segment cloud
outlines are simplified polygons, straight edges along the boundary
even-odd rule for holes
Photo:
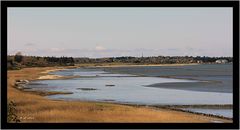
[[[35,44],[33,43],[28,43],[24,44],[24,46],[35,46]]]
[[[101,46],[97,45],[95,48],[96,51],[103,51],[107,49]]]
[[[53,52],[62,52],[66,50],[62,48],[61,48],[50,48],[50,51]]]

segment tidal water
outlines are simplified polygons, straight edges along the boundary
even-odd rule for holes
[[[163,83],[190,83],[209,82],[203,80],[177,79],[165,78],[149,76],[140,76],[136,74],[130,74],[118,73],[111,71],[107,71],[106,68],[79,68],[75,69],[71,69],[53,72],[52,74],[67,76],[82,76],[78,78],[69,79],[53,80],[42,80],[34,81],[29,85],[33,90],[54,91],[62,91],[71,92],[74,94],[62,95],[57,95],[47,96],[51,99],[73,100],[96,101],[112,102],[123,103],[137,104],[148,105],[198,105],[205,104],[203,105],[226,104],[232,104],[232,93],[227,92],[199,91],[193,91],[185,89],[169,89],[165,87],[149,87],[149,85]],[[231,117],[232,111],[228,109],[224,109],[223,111],[219,111],[220,115],[226,116]],[[200,112],[207,113],[213,113],[215,112],[210,110]]]
[[[231,118],[233,117],[232,112],[233,114],[233,110],[231,109],[213,109],[207,108],[209,109],[203,108],[185,108],[181,110],[193,111],[192,112],[202,113],[216,115],[226,117]]]

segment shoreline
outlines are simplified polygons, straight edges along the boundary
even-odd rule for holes
[[[202,104],[184,105],[156,105],[138,104],[130,103],[118,102],[104,101],[100,101],[82,100],[71,100],[57,99],[53,99],[51,100],[60,101],[74,101],[81,102],[98,103],[114,104],[119,105],[130,106],[138,108],[144,107],[142,108],[148,108],[152,109],[159,110],[163,109],[171,111],[171,110],[176,111],[183,112],[187,114],[191,114],[198,115],[202,116],[209,117],[217,118],[232,121],[233,119],[233,117],[227,117],[220,115],[210,114],[198,112],[196,112],[188,110],[184,110],[183,108],[190,108],[209,109],[232,109],[233,105],[231,104],[215,104],[211,105],[207,104]]]
[[[217,118],[232,121],[233,119],[233,117],[227,117],[220,115],[210,114],[185,110],[183,108],[190,108],[209,109],[232,109],[233,107],[233,105],[231,104],[202,104],[184,105],[154,105],[142,104],[138,104],[123,102],[118,102],[104,101],[100,101],[82,100],[74,100],[56,99],[51,99],[49,100],[60,101],[72,101],[81,102],[98,103],[114,104],[119,105],[130,106],[140,108],[142,107],[147,108],[159,110],[163,109],[172,111],[170,110],[176,111],[183,112],[187,114],[193,114],[202,116],[209,117]]]
[[[51,74],[48,73],[52,72],[59,71],[70,69],[84,67],[102,68],[107,67],[105,68],[110,67],[138,67],[155,66],[178,66],[195,65],[200,65],[196,63],[192,63],[190,64],[144,64],[140,65],[134,64],[124,64],[120,65],[116,64],[110,65],[112,64],[104,64],[100,65],[94,64],[86,64],[85,66],[85,64],[73,66],[66,66],[65,68],[63,67],[55,69],[52,69],[41,72],[43,74],[48,74],[46,75],[40,76],[40,77],[36,79],[40,80],[44,80],[61,79],[65,79],[79,77],[81,76],[63,76]],[[175,78],[173,77],[162,77],[165,78]]]
[[[219,105],[145,105],[129,104],[121,103],[117,103],[115,104],[120,104],[132,106],[141,107],[147,107],[157,109],[164,109],[178,111],[182,112],[195,114],[200,115],[206,116],[209,117],[213,117],[229,120],[233,120],[233,118],[229,117],[227,117],[219,115],[209,114],[197,112],[187,110],[181,109],[184,108],[207,108],[218,109],[219,107],[223,109],[233,108],[232,107],[234,106],[229,104]]]
[[[66,79],[77,78],[81,76],[66,76],[54,75],[50,74],[52,75],[49,74],[47,75],[41,76],[36,79],[37,80],[53,80],[62,79]]]
[[[181,66],[196,65],[200,65],[196,63],[190,63],[188,64],[119,64],[121,65],[117,64],[106,64],[100,65],[102,64],[98,65],[92,67],[146,67],[151,66],[149,67],[154,66]]]
[[[175,110],[165,109],[160,109],[156,110],[156,111],[151,108],[145,107],[138,108],[142,111],[148,111],[145,113],[155,113],[161,113],[163,110],[167,116],[168,115],[174,113],[174,116],[177,112],[181,118],[182,116],[182,119],[177,118],[167,119],[164,120],[158,116],[149,114],[148,116],[152,115],[151,116],[155,119],[148,119],[148,118],[144,120],[144,115],[142,119],[137,118],[134,116],[134,113],[126,113],[132,115],[132,119],[122,118],[113,117],[107,114],[109,116],[108,118],[100,119],[99,118],[94,116],[89,119],[93,119],[92,120],[87,122],[96,122],[93,120],[102,120],[102,122],[104,122],[109,119],[114,120],[111,122],[137,122],[141,120],[140,122],[154,122],[158,119],[157,123],[158,122],[206,122],[210,122],[213,120],[220,120],[223,122],[233,122],[230,120],[228,120],[215,117],[211,117],[183,112],[179,112]],[[103,108],[99,110],[105,109],[108,105],[112,106],[121,107],[119,108],[132,107],[130,106],[121,104],[117,103],[117,104],[105,102],[104,103],[100,102],[75,101],[56,101],[48,99],[45,97],[36,95],[35,93],[29,93],[24,91],[20,91],[12,87],[11,82],[10,84],[8,80],[8,97],[10,100],[14,99],[20,107],[24,107],[24,108],[28,107],[28,103],[25,103],[25,105],[21,105],[24,101],[17,99],[18,95],[23,95],[29,97],[33,97],[33,99],[28,101],[31,105],[31,102],[39,102],[38,104],[40,108],[44,106],[49,108],[53,104],[60,104],[58,105],[67,107],[68,105],[72,105],[76,107],[70,107],[72,108],[78,108],[80,104],[89,104],[86,106],[81,106],[86,109],[89,110],[88,105],[92,105],[96,107],[95,104],[102,104]],[[29,80],[41,80],[43,79],[38,79],[39,77],[48,75],[49,72],[57,71],[60,69],[57,67],[45,67],[43,68],[39,67],[37,68],[25,68],[25,70],[13,71],[11,73],[24,71],[28,71],[33,70],[39,72],[34,74],[35,75],[30,77],[32,78],[26,76],[22,76],[22,78]],[[75,66],[73,67],[65,67],[61,68],[61,70],[71,68],[76,68],[80,66]],[[189,116],[196,116],[196,120],[190,119],[192,118],[184,119]],[[43,122],[45,121],[50,122],[53,117],[49,117],[49,119],[45,119]],[[63,122],[68,120],[66,119],[62,120],[58,118],[59,122]],[[81,121],[85,122],[84,119],[78,119],[77,117],[76,121]],[[120,111],[114,110],[110,112],[113,113],[117,113]],[[128,108],[132,110],[130,111],[135,111],[135,107],[132,108]],[[47,102],[47,103],[48,105],[43,104],[39,101],[43,102]],[[28,121],[22,121],[25,122],[35,122],[30,120],[26,120]],[[57,107],[53,107],[52,110],[58,109]],[[85,113],[81,113],[84,114],[90,114],[87,112]],[[41,115],[37,115],[35,116],[41,117]],[[67,116],[66,116],[65,118],[72,118]],[[77,110],[73,109],[72,111],[76,111]],[[62,112],[60,115],[64,115]],[[58,76],[54,78],[59,78]],[[95,110],[99,111],[97,108]],[[143,112],[139,113],[141,115],[142,113]],[[138,114],[136,113],[135,113],[136,116]],[[118,109],[116,108],[114,107],[114,109]],[[29,108],[27,109],[31,111]],[[48,104],[50,102],[52,103]],[[24,111],[24,109],[21,110]]]

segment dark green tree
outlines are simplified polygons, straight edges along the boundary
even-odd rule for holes
[[[22,62],[23,58],[23,56],[21,52],[17,52],[15,55],[14,60],[19,63]]]

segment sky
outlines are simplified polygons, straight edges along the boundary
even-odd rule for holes
[[[132,56],[194,56],[232,56],[233,44],[233,13],[232,8],[228,7],[220,8],[221,7],[207,8],[176,8],[162,7],[155,8],[137,7],[133,8],[127,7],[114,8],[94,7],[64,8],[10,7],[8,9],[8,19],[7,27],[8,31],[7,35],[8,53],[12,55],[20,51],[25,55],[46,56],[61,56],[84,57],[96,58],[103,57]]]

